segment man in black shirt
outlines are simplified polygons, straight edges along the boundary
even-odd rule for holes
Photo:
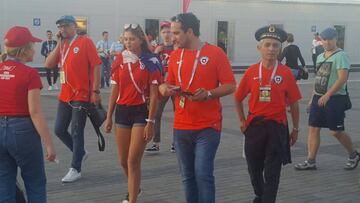
[[[46,58],[50,53],[56,47],[57,43],[56,41],[52,39],[52,35],[53,35],[51,30],[47,30],[47,40],[43,42],[41,50],[41,55],[42,55]],[[46,69],[46,73],[48,84],[49,85],[48,90],[53,90],[53,89],[57,90],[58,89],[58,85],[57,87],[56,83],[58,76],[58,67],[56,67],[52,69]],[[53,83],[51,80],[51,73],[53,70]]]

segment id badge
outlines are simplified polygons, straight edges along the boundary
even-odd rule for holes
[[[60,82],[61,84],[65,84],[65,72],[63,71],[59,71],[60,78]]]
[[[263,86],[265,87],[260,87],[260,88],[259,91],[260,89],[259,101],[262,102],[271,102],[271,86]]]
[[[186,100],[185,96],[180,96],[180,99],[179,104],[180,108],[184,108],[185,104],[185,100]]]

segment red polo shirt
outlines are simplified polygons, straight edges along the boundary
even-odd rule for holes
[[[101,64],[101,60],[98,55],[96,48],[92,40],[87,37],[83,36],[78,36],[76,40],[69,46],[69,42],[66,42],[63,47],[64,56],[69,47],[69,51],[67,56],[63,67],[61,67],[65,74],[66,81],[61,87],[61,91],[59,95],[59,100],[64,102],[75,101],[83,101],[87,102],[90,101],[90,94],[92,90],[93,86],[94,67]],[[60,57],[59,60],[60,63]]]
[[[144,94],[147,98],[150,94],[150,85],[154,84],[158,86],[161,82],[161,75],[160,71],[151,72],[145,67],[140,66],[139,59],[134,63],[123,63],[123,58],[122,54],[118,54],[112,66],[113,71],[112,78],[112,84],[118,85],[119,91],[119,96],[117,100],[117,104],[124,105],[139,105],[145,103],[142,95],[136,88],[131,78],[128,65],[130,65],[134,80],[136,84]]]
[[[221,48],[205,43],[200,52],[199,59],[193,81],[188,91],[194,93],[199,88],[204,88],[207,90],[211,90],[217,88],[221,84],[236,84],[230,63],[226,55]],[[211,127],[221,131],[222,111],[219,98],[211,99],[207,101],[196,102],[186,99],[184,109],[179,106],[180,96],[176,96],[175,101],[175,108],[174,129],[190,130],[197,130]],[[183,61],[181,68],[181,77],[183,85],[181,89],[186,90],[190,80],[195,59],[196,58],[197,50],[184,50]],[[169,84],[180,86],[178,78],[178,72],[180,57],[182,49],[176,49],[170,56],[167,80]]]
[[[259,77],[259,64],[255,64],[249,67],[244,74],[238,87],[235,93],[235,100],[240,102],[244,100],[246,96],[250,93],[250,98],[248,102],[249,110],[250,113],[247,118],[246,124],[248,125],[254,117],[259,116],[263,116],[267,119],[276,121],[280,123],[287,123],[286,111],[286,107],[288,103],[292,103],[296,102],[301,99],[301,94],[290,68],[286,66],[279,63],[274,79],[271,86],[271,102],[259,102],[259,96],[260,92],[259,90],[260,86]],[[268,85],[274,68],[269,69],[264,67],[262,69],[262,82],[263,86]]]
[[[30,67],[19,62],[8,60],[0,64],[0,115],[13,116],[29,116],[28,101],[28,91],[35,89],[41,89],[42,85],[39,74],[36,69]]]

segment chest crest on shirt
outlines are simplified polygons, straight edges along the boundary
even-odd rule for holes
[[[283,77],[279,75],[276,75],[274,78],[274,80],[276,84],[280,84],[283,80]]]
[[[74,47],[73,52],[75,54],[77,54],[79,51],[80,50],[79,47]]]
[[[209,61],[209,57],[205,56],[204,56],[200,58],[200,61],[201,65],[205,66],[206,65],[207,65]]]

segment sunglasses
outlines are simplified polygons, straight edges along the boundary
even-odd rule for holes
[[[179,14],[177,15],[173,17],[172,17],[171,21],[175,22],[179,22],[183,23],[184,21],[184,20],[181,14]]]
[[[125,24],[124,27],[125,30],[131,28],[131,29],[135,29],[139,27],[139,24],[135,23],[131,24]]]
[[[72,24],[66,23],[62,24],[58,24],[57,27],[58,29],[63,28],[71,27],[69,26]]]

